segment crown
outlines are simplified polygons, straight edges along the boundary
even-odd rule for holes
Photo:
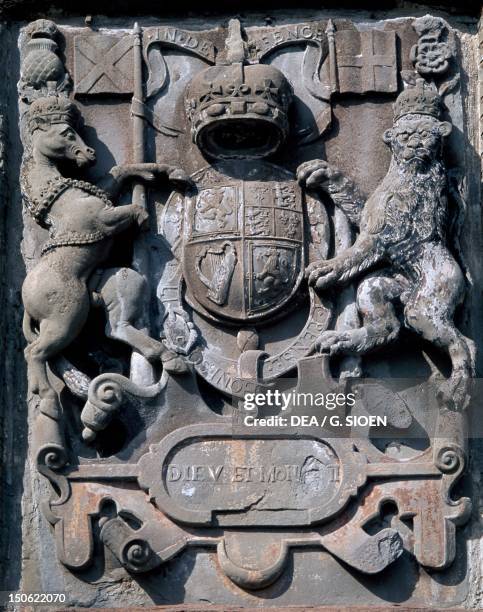
[[[28,124],[31,133],[41,127],[61,123],[66,123],[76,129],[79,118],[79,113],[77,107],[65,97],[57,96],[48,96],[39,98],[32,103],[29,110]]]
[[[410,114],[419,114],[428,115],[440,119],[443,112],[443,105],[442,100],[438,93],[422,79],[418,79],[415,86],[405,89],[398,97],[394,105],[394,122],[403,116]]]
[[[246,65],[246,45],[242,38],[239,20],[231,20],[229,24],[229,34],[226,41],[225,60],[204,70],[194,77],[188,88],[186,96],[186,110],[192,126],[192,138],[198,147],[214,157],[220,158],[247,157],[262,157],[275,151],[288,135],[288,121],[287,112],[292,99],[291,86],[281,71],[272,66],[259,64]],[[242,133],[245,127],[258,135],[257,143],[251,148],[251,152],[237,155],[236,146],[230,148],[229,138],[223,139],[223,132],[235,127]]]

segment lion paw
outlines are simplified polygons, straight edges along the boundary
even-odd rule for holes
[[[361,351],[366,338],[365,330],[362,328],[346,331],[326,331],[321,334],[314,344],[314,350],[321,353],[328,353],[332,355],[350,353],[357,353]]]
[[[300,185],[307,187],[309,189],[313,189],[319,187],[323,189],[327,187],[331,183],[333,183],[340,179],[342,175],[338,168],[330,165],[327,161],[318,159],[302,163],[297,170],[297,179]]]
[[[470,400],[471,386],[471,380],[466,373],[462,374],[454,373],[450,378],[441,380],[438,376],[431,377],[434,384],[435,382],[437,387],[436,396],[437,400],[440,405],[453,410],[462,410],[466,408]]]
[[[313,286],[318,290],[324,289],[337,282],[343,273],[342,264],[336,259],[330,259],[332,260],[318,261],[313,263],[308,266],[305,273],[308,280],[309,286]]]

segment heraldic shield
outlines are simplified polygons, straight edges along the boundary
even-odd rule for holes
[[[304,252],[304,235],[302,197],[300,187],[289,172],[272,164],[241,161],[220,164],[193,174],[196,189],[186,197],[184,209],[183,246],[183,272],[187,287],[187,300],[198,311],[208,311],[218,317],[242,321],[255,321],[281,309],[295,294],[303,278]]]

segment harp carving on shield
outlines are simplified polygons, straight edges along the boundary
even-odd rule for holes
[[[232,278],[237,261],[236,251],[233,245],[229,242],[225,242],[219,248],[213,247],[205,247],[196,258],[195,267],[200,279],[208,289],[207,295],[210,300],[219,305],[223,305],[226,301]]]

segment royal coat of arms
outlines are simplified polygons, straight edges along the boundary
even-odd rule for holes
[[[221,586],[221,602],[259,605],[263,598],[306,605],[304,575],[316,570],[327,585],[343,570],[345,585],[357,574],[370,601],[379,574],[406,560],[417,574],[446,571],[456,560],[457,527],[470,517],[470,499],[452,492],[467,463],[466,418],[475,351],[454,317],[465,296],[465,265],[455,246],[455,210],[464,199],[463,180],[451,185],[443,149],[451,146],[452,117],[462,117],[454,30],[442,19],[430,16],[361,26],[346,19],[320,19],[292,25],[242,27],[238,20],[202,31],[157,25],[103,33],[38,20],[22,31],[23,72],[18,86],[24,154],[20,182],[27,212],[50,236],[39,245],[23,287],[24,325],[30,391],[36,407],[31,451],[39,472],[52,484],[51,496],[40,504],[55,536],[59,562],[90,584],[105,574],[109,580],[137,578],[141,602],[160,566],[175,568],[193,546],[217,556],[210,571]],[[407,357],[407,336],[429,348],[424,380],[398,388],[377,380],[402,359],[419,365],[421,352]],[[197,589],[187,583],[185,597],[174,589],[170,604],[197,600]],[[278,393],[284,403],[253,408],[246,403]],[[288,584],[293,549],[299,553],[294,592]],[[333,603],[325,586],[309,601]],[[371,137],[358,126],[359,113],[370,118]],[[324,398],[324,405],[299,403],[310,395]],[[415,579],[413,602],[422,602],[422,587]],[[386,421],[384,433],[372,425],[374,418]],[[64,67],[57,45],[60,40],[67,53]]]
[[[305,256],[305,242],[302,192],[294,177],[282,169],[258,162],[250,167],[244,162],[243,169],[250,180],[237,179],[233,167],[227,167],[227,174],[219,167],[201,171],[193,178],[197,187],[196,194],[186,199],[184,226],[185,235],[182,256],[184,267],[183,273],[193,307],[203,308],[222,318],[246,322],[260,320],[276,312],[289,302],[299,288],[303,277]],[[165,213],[170,214],[169,201]]]

